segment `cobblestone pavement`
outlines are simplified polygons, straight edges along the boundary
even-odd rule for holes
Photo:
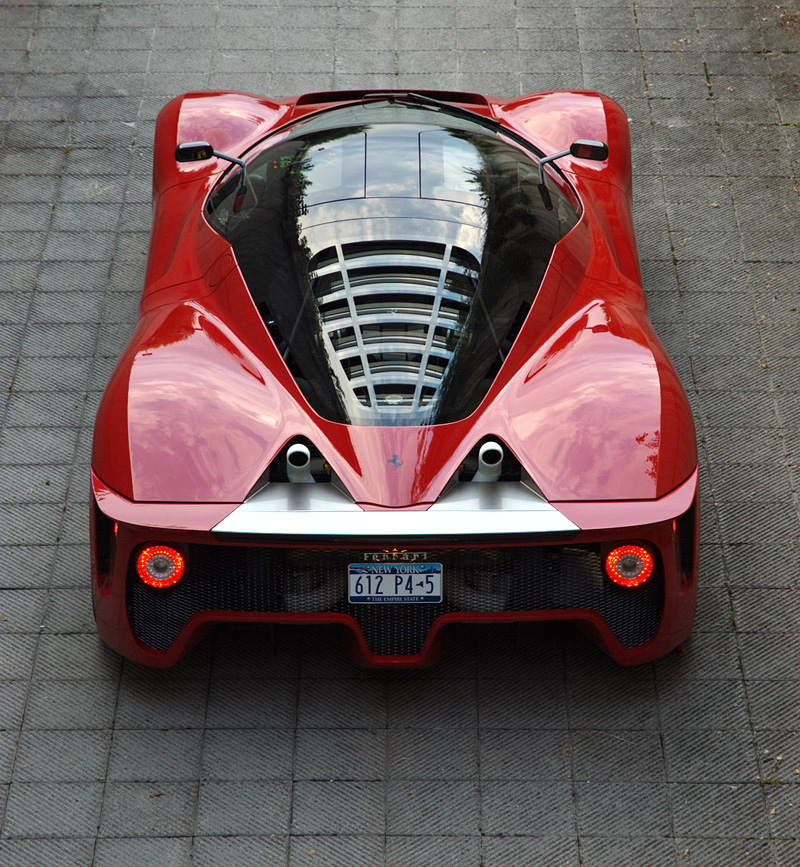
[[[5,1],[0,10],[0,227],[2,565],[0,610],[0,862],[15,867],[106,865],[313,865],[406,867],[556,865],[795,865],[800,863],[800,548],[798,544],[798,330],[800,118],[800,14],[789,7],[738,0],[491,0],[319,0],[315,2]],[[246,628],[220,630],[173,671],[153,672],[120,661],[95,638],[88,591],[87,470],[93,411],[134,319],[148,235],[151,145],[154,117],[165,100],[188,89],[227,88],[276,95],[363,85],[471,89],[505,96],[555,87],[600,89],[621,100],[632,121],[640,250],[655,323],[683,378],[696,411],[704,487],[702,588],[696,630],[682,653],[634,670],[616,668],[568,627],[487,628],[454,632],[446,660],[429,671],[394,676],[357,671],[344,659],[335,632]]]

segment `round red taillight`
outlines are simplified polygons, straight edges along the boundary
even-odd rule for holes
[[[180,552],[170,547],[162,545],[145,547],[138,556],[136,566],[139,577],[146,584],[152,587],[163,588],[171,586],[178,582],[184,574],[185,568],[185,560]]]
[[[647,549],[638,545],[625,545],[613,549],[607,556],[605,562],[605,569],[608,576],[611,580],[621,586],[628,587],[636,587],[646,582],[653,572],[654,564],[653,558]]]

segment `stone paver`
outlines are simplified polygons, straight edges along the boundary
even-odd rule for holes
[[[0,862],[15,867],[164,864],[386,867],[646,864],[786,867],[800,863],[800,604],[798,324],[800,261],[800,13],[790,5],[741,0],[369,0],[193,3],[162,0],[32,0],[0,7],[0,561]],[[448,656],[432,670],[395,676],[355,671],[344,658],[333,630],[268,632],[254,627],[220,630],[173,671],[155,673],[122,662],[97,643],[90,614],[85,508],[91,427],[98,398],[135,318],[148,240],[151,143],[155,116],[164,101],[185,90],[235,89],[275,95],[364,86],[475,90],[509,96],[549,88],[589,88],[612,93],[629,113],[634,153],[638,239],[655,324],[684,380],[696,412],[704,488],[702,585],[696,630],[682,653],[634,670],[616,668],[566,626],[460,630],[453,634]]]

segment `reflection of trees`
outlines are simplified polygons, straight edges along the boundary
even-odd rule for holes
[[[555,244],[562,235],[557,212],[545,210],[535,184],[536,168],[524,155],[501,140],[460,130],[447,130],[453,137],[468,141],[480,158],[480,168],[464,168],[479,191],[486,214],[486,229],[478,285],[455,352],[440,390],[449,394],[439,421],[455,420],[474,410],[497,373],[525,319],[538,290]]]
[[[351,127],[318,132],[303,139],[290,139],[268,150],[251,165],[254,172],[277,159],[282,167],[269,171],[265,194],[230,233],[230,239],[246,283],[274,341],[302,390],[313,393],[315,409],[327,417],[339,421],[346,420],[342,400],[323,345],[318,308],[311,288],[310,261],[312,255],[302,228],[302,217],[307,211],[307,196],[313,181],[313,158],[308,154],[311,148],[360,133],[367,127]]]
[[[536,188],[537,170],[533,162],[516,148],[486,132],[446,128],[440,134],[463,141],[474,156],[466,158],[473,166],[463,168],[485,211],[486,232],[472,301],[454,338],[453,354],[437,394],[447,398],[432,401],[431,409],[438,423],[462,418],[477,407],[506,356],[534,300],[554,246],[562,234],[557,211],[546,211]],[[250,163],[248,173],[257,185],[263,176],[263,193],[248,200],[242,213],[233,217],[225,234],[230,239],[246,282],[271,335],[301,388],[312,397],[314,408],[325,417],[338,421],[348,421],[346,406],[326,352],[319,313],[311,285],[312,254],[303,231],[303,218],[314,195],[314,148],[366,134],[373,126],[368,123],[304,133],[299,127],[296,136],[271,147]]]
[[[646,432],[635,437],[636,443],[652,451],[645,459],[648,466],[646,470],[647,475],[654,479],[657,479],[659,461],[660,433],[658,430],[651,434]]]
[[[161,324],[147,336],[146,340],[140,343],[139,348],[143,353],[149,353],[153,350],[172,345],[187,339],[199,328],[197,311],[184,305],[179,305],[169,312]]]

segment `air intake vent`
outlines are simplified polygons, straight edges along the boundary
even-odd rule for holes
[[[320,92],[305,94],[297,99],[296,105],[300,106],[354,101],[362,99],[366,96],[375,96],[375,92],[359,90],[343,91]],[[427,90],[415,90],[415,93],[437,99],[443,102],[460,104],[485,106],[489,103],[483,96],[474,93]],[[379,91],[378,93],[388,96],[392,91]],[[394,91],[401,95],[406,91]]]
[[[473,302],[479,275],[479,262],[467,252],[447,244],[379,242],[338,245],[320,252],[311,263],[311,287],[318,306],[324,341],[331,363],[340,368],[339,384],[349,390],[361,408],[361,415],[378,424],[386,415],[397,421],[405,417],[419,418],[434,407]]]

